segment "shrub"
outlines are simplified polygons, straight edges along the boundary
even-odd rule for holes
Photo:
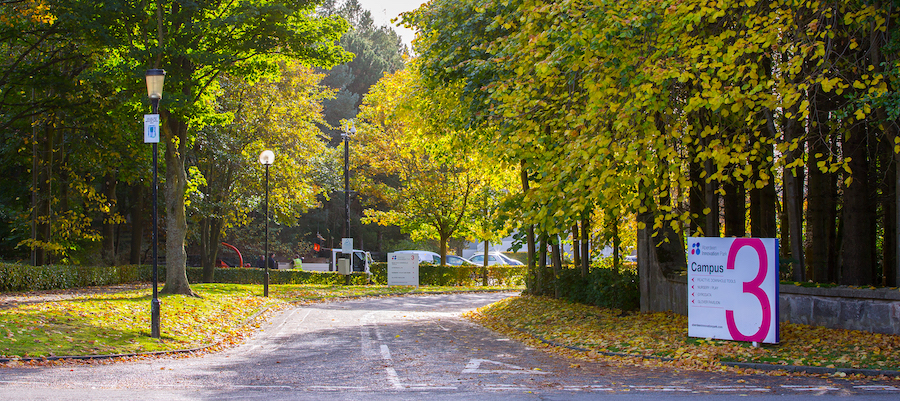
[[[640,308],[640,295],[638,275],[634,269],[625,269],[617,271],[611,267],[603,267],[594,265],[590,271],[587,277],[583,278],[579,269],[567,268],[562,269],[559,276],[560,298],[566,299],[575,302],[603,307],[627,310],[636,310]]]
[[[132,265],[108,267],[56,265],[36,266],[8,263],[0,263],[0,291],[5,292],[46,290],[117,284],[145,280],[149,280],[149,266]]]

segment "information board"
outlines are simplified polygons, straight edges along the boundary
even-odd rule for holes
[[[159,123],[160,119],[158,114],[145,114],[144,117],[144,143],[159,143]]]
[[[778,298],[778,241],[773,238],[721,238],[689,237],[688,242],[688,336],[695,337],[768,343],[780,342]]]
[[[406,285],[419,286],[419,265],[418,254],[412,253],[388,253],[388,267],[387,278],[389,286],[400,285]]]

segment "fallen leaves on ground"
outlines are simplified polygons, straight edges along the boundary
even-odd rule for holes
[[[243,321],[265,306],[276,304],[281,301],[255,296],[247,289],[218,284],[194,285],[199,297],[176,295],[160,296],[160,339],[150,338],[150,312],[151,294],[149,289],[107,294],[96,294],[80,298],[22,305],[0,311],[0,356],[8,358],[122,354],[128,354],[193,348],[214,343],[239,331]]]
[[[560,348],[556,351],[574,356],[613,360],[640,365],[654,364],[674,367],[707,370],[726,369],[719,361],[747,362],[786,365],[887,370],[900,371],[900,336],[781,323],[781,342],[777,344],[762,344],[759,348],[743,342],[691,338],[687,336],[687,317],[671,313],[640,313],[601,308],[541,297],[523,296],[504,300],[467,314],[471,320],[513,337],[534,343],[538,340],[588,350],[584,351]],[[618,353],[639,356],[648,356],[674,359],[669,361],[625,356],[609,356],[602,353]]]

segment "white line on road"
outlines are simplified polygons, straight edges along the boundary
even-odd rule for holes
[[[340,386],[318,385],[314,385],[312,386],[308,386],[308,388],[317,390],[334,391],[358,390],[365,390],[367,391],[371,389],[363,386]]]
[[[461,373],[465,374],[469,373],[470,374],[547,374],[548,372],[535,369],[531,370],[527,370],[519,366],[485,359],[471,359]],[[481,369],[483,363],[503,368],[506,369]]]
[[[285,389],[290,390],[294,388],[291,386],[268,385],[233,385],[232,388],[253,389],[257,388],[260,389]]]
[[[361,348],[363,354],[366,359],[371,359],[375,357],[375,352],[372,346],[371,334],[369,328],[369,320],[374,312],[369,313],[364,315],[360,318],[360,326]]]
[[[641,385],[637,386],[631,385],[628,387],[634,390],[639,391],[650,391],[673,392],[689,392],[693,390],[685,387],[679,386],[645,386]]]
[[[797,391],[836,391],[841,389],[836,387],[826,386],[818,386],[796,385],[781,385],[782,388]]]
[[[392,362],[392,359],[390,351],[387,345],[383,344],[380,347],[381,354],[382,358],[386,361]]]
[[[562,389],[566,391],[614,391],[614,389],[606,386],[600,385],[595,385],[577,386],[572,385],[568,386],[563,386]]]
[[[853,388],[869,391],[900,391],[900,388],[894,386],[882,385],[858,385]]]
[[[753,391],[758,392],[768,392],[771,390],[761,387],[750,386],[728,385],[708,385],[703,387],[712,390],[727,392]]]
[[[520,391],[524,392],[529,391],[536,391],[536,388],[518,385],[491,384],[483,386],[484,390],[491,391]]]
[[[395,389],[403,389],[404,387],[401,382],[398,375],[393,367],[387,367],[385,368],[388,378],[388,380]]]

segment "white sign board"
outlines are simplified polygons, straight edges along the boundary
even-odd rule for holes
[[[160,132],[159,131],[159,114],[148,114],[144,116],[144,143],[159,143]]]
[[[341,252],[344,254],[348,255],[352,254],[353,250],[353,238],[342,238],[341,245],[342,243]]]
[[[388,253],[388,265],[387,278],[389,286],[400,285],[408,285],[419,286],[419,265],[418,254],[412,253]]]
[[[697,337],[766,343],[776,343],[780,342],[779,319],[778,241],[773,238],[719,238],[689,237],[688,242],[688,336]]]

